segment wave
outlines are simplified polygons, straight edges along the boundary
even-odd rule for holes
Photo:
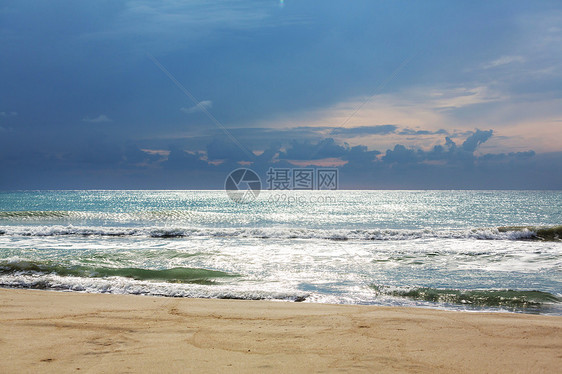
[[[0,211],[0,219],[39,219],[62,218],[71,217],[74,213],[78,213],[80,212],[62,211]]]
[[[478,290],[444,289],[423,287],[405,288],[396,288],[372,285],[372,288],[384,295],[438,303],[445,303],[466,305],[484,307],[502,307],[522,309],[529,308],[537,308],[547,304],[558,303],[562,301],[560,298],[547,292],[532,290],[522,290],[500,289]]]
[[[139,280],[148,280],[163,281],[171,283],[191,283],[211,285],[216,283],[216,279],[223,278],[237,277],[238,275],[208,269],[179,267],[159,270],[127,267],[128,268],[92,267],[80,265],[68,265],[56,264],[49,262],[20,261],[0,262],[0,275],[14,274],[19,275],[28,275],[55,274],[63,277],[68,276],[91,278],[124,277]]]
[[[548,241],[561,241],[562,237],[562,224],[557,226],[544,227],[528,226],[515,226],[499,227],[497,231],[503,233],[516,232],[529,232],[533,233],[534,239]]]
[[[562,235],[562,226],[538,227],[513,227],[483,228],[459,230],[430,229],[410,230],[375,229],[371,230],[353,230],[337,229],[333,230],[294,228],[195,228],[167,227],[100,227],[51,225],[53,226],[0,226],[0,235],[15,236],[109,236],[140,236],[158,238],[210,237],[258,238],[263,239],[273,238],[284,239],[306,239],[347,240],[406,240],[430,238],[455,239],[506,240],[524,240],[561,241]]]
[[[101,212],[79,211],[70,211],[58,210],[56,211],[0,211],[0,220],[24,221],[29,220],[33,221],[61,219],[68,220],[72,219],[83,220],[111,220],[123,222],[150,220],[148,221],[174,220],[184,220],[191,219],[194,215],[194,211],[182,210],[166,210],[150,211],[128,212]]]
[[[125,278],[110,278],[63,276],[54,273],[44,274],[16,272],[12,274],[0,274],[0,287],[12,288],[83,292],[137,295],[171,297],[231,299],[250,300],[275,300],[301,302],[307,300],[310,294],[302,291],[282,291],[274,290],[269,287],[249,289],[239,285],[216,283],[210,284],[199,282],[187,282],[183,283],[167,282],[154,282]]]

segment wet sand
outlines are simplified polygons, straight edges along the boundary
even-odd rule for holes
[[[410,372],[414,373],[457,372],[538,372],[555,373],[562,367],[562,317],[499,313],[465,313],[413,308],[400,308],[257,301],[184,299],[24,290],[0,289],[0,373],[40,372],[223,372],[290,372]]]

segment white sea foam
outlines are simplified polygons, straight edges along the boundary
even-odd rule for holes
[[[253,204],[235,204],[221,191],[17,191],[0,194],[0,286],[166,296],[288,300],[331,303],[427,306],[470,310],[456,290],[513,290],[517,292],[538,291],[559,296],[562,269],[561,210],[562,194],[555,191],[330,191],[338,203],[279,204],[258,200]],[[312,196],[326,191],[294,192],[298,196]],[[468,302],[481,295],[470,293]]]
[[[500,240],[511,240],[530,239],[535,237],[536,233],[526,228],[509,231],[501,231],[496,228],[485,228],[456,230],[450,229],[397,230],[387,229],[359,230],[332,229],[328,230],[318,229],[290,228],[199,228],[165,227],[160,226],[152,227],[104,227],[50,225],[52,226],[0,226],[0,234],[11,236],[139,236],[160,238],[181,237],[229,237],[250,238],[309,239],[344,240],[409,240],[425,238]]]
[[[143,281],[119,277],[101,278],[89,278],[68,276],[64,277],[53,274],[38,274],[26,275],[17,274],[13,275],[0,275],[0,287],[47,289],[62,291],[73,291],[94,293],[130,294],[139,295],[176,297],[235,299],[260,300],[276,300],[299,301],[305,300],[310,294],[297,290],[284,292],[277,290],[270,285],[262,285],[255,287],[234,284],[206,286],[202,285]]]

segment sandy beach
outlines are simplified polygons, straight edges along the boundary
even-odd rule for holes
[[[0,373],[29,372],[297,372],[556,372],[562,364],[562,317],[496,313],[466,313],[413,308],[398,308],[257,301],[161,298],[136,296],[70,293],[46,291],[0,289],[1,324],[0,349]]]

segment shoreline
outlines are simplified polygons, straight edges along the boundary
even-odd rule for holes
[[[562,316],[491,312],[473,313],[416,308],[236,300],[173,298],[130,295],[95,294],[38,290],[0,289],[0,351],[5,359],[0,361],[0,372],[64,372],[77,370],[91,372],[187,371],[202,372],[314,372],[342,370],[362,372],[384,371],[421,372],[555,372],[562,364]]]
[[[127,294],[108,292],[82,291],[71,290],[64,288],[32,288],[12,286],[0,285],[0,290],[12,290],[31,291],[80,294],[103,295],[128,296],[173,299],[217,300],[220,301],[255,301],[259,302],[288,303],[324,305],[339,305],[360,306],[403,309],[423,309],[437,311],[458,312],[465,313],[504,314],[530,315],[545,316],[562,317],[562,313],[551,312],[547,312],[548,309],[538,309],[530,307],[514,308],[512,310],[506,309],[506,306],[491,306],[475,305],[464,309],[451,307],[455,303],[440,307],[438,302],[430,302],[421,298],[428,304],[403,305],[401,304],[378,304],[374,303],[362,304],[343,303],[316,301],[310,301],[305,297],[296,297],[295,299],[257,298],[198,296],[173,296],[161,294],[143,294],[131,293]],[[544,291],[528,291],[531,292],[546,292]]]

